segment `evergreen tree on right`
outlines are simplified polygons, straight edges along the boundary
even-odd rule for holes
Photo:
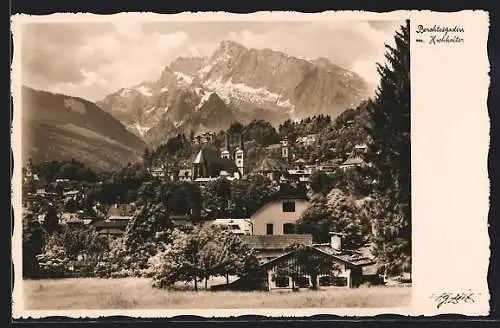
[[[378,64],[377,69],[381,79],[375,98],[369,105],[369,109],[371,125],[369,129],[370,139],[368,159],[373,164],[375,200],[367,210],[372,220],[374,233],[373,252],[377,259],[381,271],[386,274],[394,274],[411,271],[411,193],[410,128],[411,124],[410,107],[410,58],[409,19],[395,34],[395,48],[387,45],[385,57],[388,62],[384,65]]]

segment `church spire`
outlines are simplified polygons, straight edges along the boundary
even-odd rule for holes
[[[243,134],[241,132],[239,135],[239,144],[238,146],[240,150],[244,150]]]
[[[230,146],[229,141],[229,133],[226,133],[225,135],[224,146],[224,150],[230,151],[229,150]]]
[[[230,152],[229,133],[227,133],[225,134],[224,147],[221,153],[221,158],[224,159],[229,159],[230,157]]]

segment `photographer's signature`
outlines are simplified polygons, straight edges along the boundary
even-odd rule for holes
[[[431,295],[431,299],[436,303],[436,307],[439,308],[443,305],[449,304],[470,303],[475,303],[475,296],[479,295],[478,293],[474,293],[470,291],[465,292],[459,292],[455,293],[451,292],[445,292]]]

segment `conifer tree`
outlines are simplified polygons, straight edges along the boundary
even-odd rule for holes
[[[374,251],[386,273],[397,272],[407,269],[411,260],[411,199],[410,124],[410,59],[409,20],[395,35],[395,48],[387,45],[385,57],[388,62],[384,65],[378,64],[377,69],[381,79],[375,98],[371,103],[369,109],[371,120],[370,133],[371,139],[369,157],[373,165],[375,177],[375,195],[380,201],[377,207],[378,214],[374,218],[374,228],[380,233],[374,238],[375,244]]]

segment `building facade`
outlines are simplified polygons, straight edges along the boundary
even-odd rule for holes
[[[252,221],[254,235],[276,235],[293,234],[296,232],[295,227],[296,223],[310,204],[307,199],[290,197],[285,197],[283,198],[274,200],[268,203],[251,216],[250,220]]]

